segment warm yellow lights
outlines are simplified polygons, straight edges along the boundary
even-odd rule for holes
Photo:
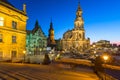
[[[110,59],[110,56],[106,54],[103,54],[102,57],[105,63],[106,62]]]
[[[56,58],[54,59],[60,59],[60,54],[57,54]]]
[[[20,59],[23,57],[23,51],[27,49],[25,48],[26,46],[26,23],[27,19],[28,19],[26,15],[23,11],[16,9],[13,7],[9,7],[9,4],[4,4],[4,2],[5,1],[0,1],[0,55],[1,59],[5,60],[9,60]],[[3,2],[3,4],[1,3]]]
[[[24,55],[26,52],[27,51],[23,51]]]
[[[4,18],[2,17],[0,17],[0,20],[4,20]]]
[[[106,55],[104,55],[103,58],[106,62],[107,61],[109,57]]]
[[[0,26],[4,26],[4,18],[2,17],[0,17]]]
[[[97,47],[95,46],[97,45],[93,45],[93,48]]]

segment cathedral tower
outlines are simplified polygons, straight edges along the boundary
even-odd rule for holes
[[[76,13],[76,17],[74,23],[74,28],[77,32],[78,30],[78,32],[80,36],[79,36],[82,40],[85,39],[85,33],[84,26],[84,22],[82,16],[82,9],[80,8],[80,4],[79,2],[78,7]]]
[[[64,51],[78,53],[84,53],[89,47],[90,43],[90,39],[88,38],[87,40],[85,37],[84,22],[82,16],[82,11],[80,7],[80,3],[79,2],[78,7],[76,13],[76,17],[74,23],[74,28],[71,30],[66,31],[63,36],[62,43],[62,48]]]
[[[74,22],[74,28],[77,30],[82,30],[83,29],[84,30],[83,26],[84,22],[82,16],[82,11],[80,7],[80,4],[78,4],[78,8],[76,12],[76,18]]]
[[[56,43],[54,39],[54,33],[53,24],[51,20],[50,26],[48,38],[48,45],[46,46],[51,47],[52,50],[56,45]]]

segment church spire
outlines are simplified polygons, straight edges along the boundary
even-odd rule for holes
[[[53,26],[52,19],[51,17],[50,28],[50,30],[53,30]]]
[[[78,3],[78,7],[77,11],[82,11],[80,7],[80,0]]]
[[[32,31],[34,34],[38,29],[42,30],[40,31],[43,32],[41,27],[38,22],[38,20],[36,20],[35,25],[35,26]]]
[[[82,16],[82,10],[80,6],[80,2],[79,1],[78,6],[76,13],[76,18],[74,22],[74,26],[76,30],[83,29],[83,24],[84,24]]]
[[[48,37],[48,39],[47,46],[52,48],[53,49],[56,45],[56,43],[54,37],[54,31],[53,26],[52,19],[51,19],[49,32]]]
[[[78,6],[76,13],[76,17],[80,17],[82,14],[82,10],[80,6],[80,2],[79,1]]]
[[[37,21],[36,19],[35,27],[39,27],[38,19]]]

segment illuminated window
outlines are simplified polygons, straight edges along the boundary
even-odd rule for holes
[[[0,52],[0,58],[4,57],[3,56],[3,52],[1,50]]]
[[[14,58],[16,57],[17,51],[12,51],[11,53],[11,57]]]
[[[12,27],[13,29],[17,29],[17,22],[13,21],[12,22]]]
[[[4,26],[4,18],[2,17],[0,17],[0,26]]]
[[[12,36],[12,43],[16,43],[16,36]]]
[[[0,34],[0,42],[3,42],[3,36],[4,35]]]

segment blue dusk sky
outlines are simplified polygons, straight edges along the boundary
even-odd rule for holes
[[[34,27],[36,20],[38,20],[41,27],[45,34],[48,36],[48,30],[50,26],[51,18],[52,18],[53,25],[55,33],[55,39],[58,39],[63,37],[63,35],[66,31],[74,28],[74,22],[76,15],[76,11],[78,6],[78,2],[80,1],[80,5],[83,12],[84,26],[86,33],[86,39],[88,36],[91,40],[91,42],[95,42],[99,40],[108,40],[112,42],[120,42],[120,0],[7,0],[11,3],[17,8],[21,10],[22,10],[22,5],[24,2],[27,6],[27,14],[29,18],[27,22],[27,30],[32,30]]]

